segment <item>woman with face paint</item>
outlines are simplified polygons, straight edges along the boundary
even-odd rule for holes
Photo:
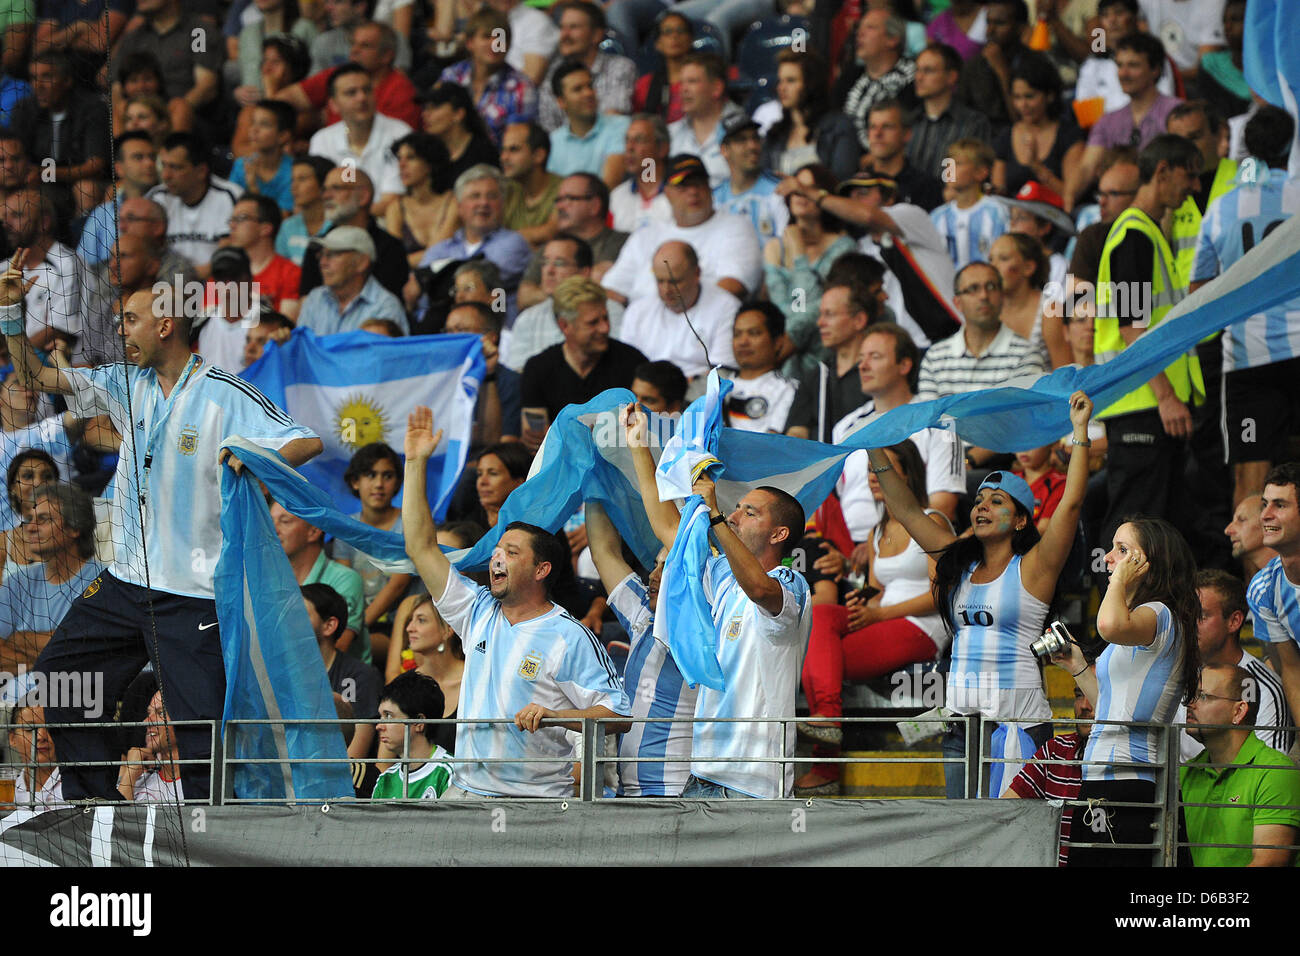
[[[1175,527],[1162,519],[1136,516],[1119,525],[1105,559],[1110,581],[1097,614],[1097,633],[1107,644],[1091,671],[1077,646],[1071,646],[1067,665],[1082,692],[1094,702],[1097,721],[1167,724],[1175,719],[1178,703],[1191,704],[1198,699],[1200,665],[1197,638],[1201,608],[1195,584],[1196,561],[1189,547]],[[1158,727],[1136,727],[1100,723],[1092,730],[1084,755],[1079,801],[1104,801],[1074,808],[1069,866],[1152,866],[1152,850],[1115,848],[1114,844],[1153,844],[1155,811],[1148,808],[1110,805],[1157,802],[1157,766],[1163,766],[1169,738],[1178,732]]]
[[[1029,645],[1041,636],[1058,578],[1073,544],[1088,477],[1087,455],[1073,455],[1061,502],[1041,538],[1032,518],[1035,502],[1027,483],[1010,472],[992,472],[979,487],[971,512],[971,534],[958,537],[929,519],[914,495],[880,450],[870,451],[871,464],[890,512],[925,551],[937,555],[933,592],[937,608],[952,638],[952,658],[946,686],[945,713],[978,716],[996,723],[986,757],[1011,761],[1026,759],[1051,736],[1051,709],[1044,691],[1040,667]],[[1091,400],[1080,390],[1069,399],[1074,444],[1088,446],[1087,428],[1093,408]],[[1019,763],[990,763],[982,796],[998,797],[1019,770]],[[966,721],[951,723],[943,741],[944,758],[957,762],[967,755]],[[944,764],[947,797],[967,797],[967,776],[960,762]]]

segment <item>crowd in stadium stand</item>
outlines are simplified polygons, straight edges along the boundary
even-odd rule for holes
[[[1070,671],[1077,718],[1193,726],[1182,738],[1185,799],[1248,803],[1252,810],[1187,810],[1189,842],[1262,844],[1254,850],[1192,849],[1195,863],[1291,863],[1300,837],[1300,777],[1290,760],[1300,681],[1300,299],[1214,334],[1106,408],[1077,392],[1059,414],[1072,430],[1049,446],[982,448],[939,426],[848,459],[833,495],[812,514],[778,488],[753,488],[731,512],[698,480],[714,552],[700,567],[726,690],[688,684],[654,623],[667,554],[679,534],[678,508],[655,493],[645,411],[671,416],[705,392],[711,367],[730,381],[726,426],[837,444],[901,405],[1032,381],[1056,369],[1115,361],[1187,296],[1217,280],[1300,208],[1300,187],[1287,178],[1296,118],[1250,89],[1242,69],[1246,0],[295,0],[26,0],[0,19],[0,258],[0,318],[9,355],[0,395],[6,489],[0,557],[0,667],[34,672],[118,653],[106,709],[145,724],[108,749],[84,730],[22,730],[58,715],[32,698],[9,698],[21,802],[49,809],[79,798],[205,799],[208,783],[174,761],[209,755],[205,744],[165,720],[220,717],[217,634],[202,634],[210,660],[180,680],[193,647],[89,640],[110,599],[140,601],[145,581],[122,581],[88,499],[130,480],[175,491],[190,466],[132,433],[125,390],[90,367],[125,360],[157,374],[133,381],[132,401],[163,403],[188,387],[235,406],[245,432],[299,465],[321,444],[236,375],[296,334],[479,335],[485,364],[465,467],[446,519],[435,526],[422,491],[441,425],[417,410],[402,441],[356,443],[345,477],[364,525],[402,534],[417,574],[399,574],[268,500],[344,723],[358,797],[420,799],[567,795],[574,787],[565,758],[586,718],[600,718],[622,757],[611,791],[625,797],[788,797],[844,794],[843,763],[764,763],[805,743],[828,761],[846,750],[846,685],[938,664],[948,717],[977,716],[993,729],[985,796],[1095,801],[1063,816],[1061,864],[1130,864],[1135,856],[1102,844],[1151,842],[1151,810],[1094,803],[1156,802],[1164,734],[1104,724],[1053,738],[1045,668]],[[595,502],[557,530],[511,523],[483,575],[460,575],[438,547],[467,548],[492,529],[562,409],[622,386],[642,407],[619,411],[650,526],[665,547],[655,567],[641,567]],[[211,566],[148,584],[178,599],[171,626],[212,616]],[[1077,641],[1050,658],[1029,647],[1070,604]],[[202,506],[186,541],[219,551],[215,504]],[[945,757],[967,754],[966,723],[955,719],[942,734]],[[158,324],[159,283],[189,303]],[[969,795],[965,770],[946,766],[947,796]],[[798,698],[808,714],[798,725],[726,722],[794,715]],[[121,768],[59,769],[63,760],[122,759]],[[513,719],[513,725],[421,723],[451,718]],[[121,462],[147,454],[142,479]],[[137,686],[146,655],[159,676]],[[182,456],[209,440],[180,437]]]

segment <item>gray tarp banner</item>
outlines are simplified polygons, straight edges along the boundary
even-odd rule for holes
[[[1056,866],[1059,808],[1032,800],[786,801],[714,801],[624,800],[589,803],[492,800],[405,805],[337,804],[326,807],[220,806],[216,807],[109,806],[48,812],[32,818],[24,811],[0,820],[0,865],[156,865],[239,866],[478,865],[511,866],[550,865],[630,866],[640,865],[799,866],[803,865]]]

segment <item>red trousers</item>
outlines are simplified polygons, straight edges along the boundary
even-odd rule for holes
[[[813,606],[813,622],[802,674],[802,684],[812,716],[837,717],[842,714],[842,684],[845,679],[860,681],[888,674],[912,663],[932,660],[936,653],[935,644],[925,632],[905,618],[879,622],[849,633],[847,608],[840,605],[823,604]]]
[[[879,622],[857,631],[848,631],[848,611],[843,605],[814,605],[812,628],[802,674],[802,683],[811,716],[834,717],[842,716],[842,686],[845,678],[861,681],[891,673],[911,663],[932,660],[936,654],[935,644],[926,633],[905,618]],[[812,770],[822,779],[839,779],[842,764],[819,764],[812,765]],[[813,755],[826,757],[839,755],[839,748],[817,743]]]

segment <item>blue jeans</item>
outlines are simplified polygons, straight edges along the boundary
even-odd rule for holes
[[[705,781],[692,775],[685,786],[681,795],[681,799],[754,799],[747,794],[706,780]]]
[[[982,768],[985,797],[998,797],[1007,787],[1018,768],[1011,764],[988,764]],[[966,755],[966,722],[953,722],[943,736],[942,748],[943,758],[951,760],[963,760]],[[1032,750],[1026,742],[1019,749],[1029,749],[1024,755],[1027,760],[1037,747],[1041,747],[1052,734],[1052,726],[1050,722],[1031,725],[1017,724],[1005,725],[995,724],[994,727],[1005,727],[1009,733],[1022,733],[1032,741]],[[946,799],[963,799],[967,796],[966,789],[967,767],[962,763],[944,763],[945,787]],[[997,793],[990,793],[990,777],[996,774],[998,778]],[[1001,757],[1006,754],[1006,749],[995,746],[990,756]],[[978,762],[983,741],[977,743],[972,759]]]

